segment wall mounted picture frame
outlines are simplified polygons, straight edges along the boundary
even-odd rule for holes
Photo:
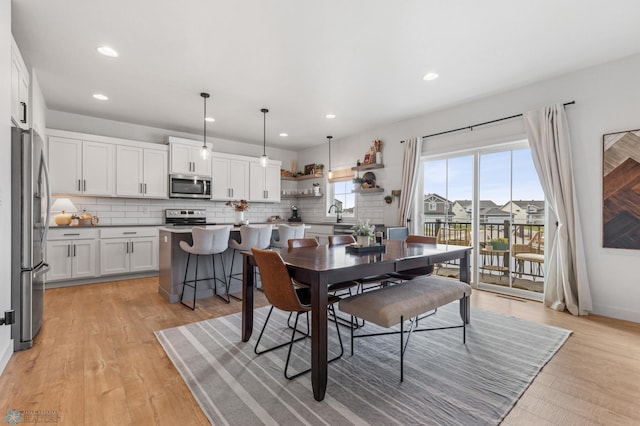
[[[315,167],[315,163],[313,164],[309,164],[304,166],[304,175],[309,175],[314,174]]]
[[[603,248],[640,249],[640,129],[607,134],[603,135]]]

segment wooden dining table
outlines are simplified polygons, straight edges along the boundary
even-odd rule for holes
[[[369,254],[354,254],[346,250],[345,246],[332,246],[322,245],[315,247],[288,249],[288,248],[277,249],[287,266],[293,279],[309,284],[311,291],[312,318],[311,327],[311,375],[314,398],[319,401],[323,400],[325,395],[328,375],[327,326],[327,289],[330,284],[367,277],[402,271],[448,261],[459,260],[460,271],[459,280],[468,283],[470,279],[470,255],[471,247],[461,246],[412,243],[396,240],[384,240],[385,252]],[[246,342],[250,339],[253,329],[253,296],[255,263],[251,252],[243,252],[242,341]],[[471,317],[467,311],[468,322]]]

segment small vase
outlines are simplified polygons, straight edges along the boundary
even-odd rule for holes
[[[236,225],[240,225],[244,224],[244,212],[242,211],[235,211],[234,220],[234,224]]]
[[[364,247],[368,247],[370,244],[370,237],[368,236],[362,236],[358,235],[357,238],[357,242],[359,246]]]
[[[381,151],[377,151],[379,152],[376,152],[375,157],[376,164],[382,164],[382,155]]]

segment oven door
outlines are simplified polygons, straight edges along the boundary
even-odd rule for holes
[[[182,175],[170,175],[170,198],[200,198],[211,199],[211,178],[205,177]]]

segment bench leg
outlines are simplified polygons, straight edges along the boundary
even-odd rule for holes
[[[350,342],[351,352],[351,356],[353,356],[354,350],[354,317],[352,314],[350,317]]]
[[[404,348],[404,338],[403,340],[404,333],[404,329],[403,324],[404,326],[404,321],[403,316],[401,316],[400,329],[400,334],[401,338],[400,345],[401,363],[400,368],[400,381],[403,382],[403,368]]]

